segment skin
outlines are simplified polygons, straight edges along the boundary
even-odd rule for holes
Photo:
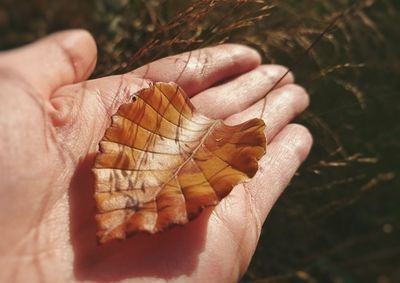
[[[161,59],[126,74],[91,80],[87,80],[96,65],[96,45],[90,34],[81,30],[71,30],[54,34],[24,47],[0,53],[0,169],[0,220],[1,228],[0,255],[0,282],[140,281],[229,282],[236,281],[244,274],[255,250],[262,226],[271,208],[309,152],[312,142],[311,134],[302,126],[288,123],[307,107],[309,99],[304,89],[294,83],[291,73],[267,96],[266,107],[263,113],[263,99],[266,92],[286,71],[284,67],[273,65],[262,65],[258,53],[245,46],[230,44],[202,49]],[[177,227],[156,235],[139,235],[122,242],[112,242],[102,246],[96,246],[95,234],[92,165],[99,141],[110,122],[110,117],[129,96],[147,85],[149,81],[175,81],[190,95],[195,106],[204,114],[214,118],[225,119],[227,123],[236,124],[261,115],[267,124],[266,133],[268,141],[267,153],[260,162],[260,170],[249,183],[238,185],[215,209],[207,209],[194,221],[182,227]]]

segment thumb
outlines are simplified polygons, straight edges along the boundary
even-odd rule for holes
[[[49,98],[54,91],[59,87],[84,80],[88,78],[93,70],[97,59],[97,51],[95,42],[92,36],[86,30],[68,30],[55,33],[28,45],[12,50],[0,53],[0,68],[5,70],[13,75],[16,75],[31,87],[44,98]]]

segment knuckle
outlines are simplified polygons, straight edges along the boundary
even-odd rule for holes
[[[298,115],[299,114],[305,110],[308,106],[310,102],[310,99],[308,94],[304,88],[296,84],[289,84],[285,86],[284,86],[281,93],[287,97],[287,105],[291,105],[290,110],[294,116]]]
[[[301,86],[297,84],[291,83],[292,84],[287,84],[282,87],[282,89],[286,92],[287,92],[291,94],[300,95],[307,95],[307,93],[305,89]]]
[[[308,128],[300,124],[292,123],[287,126],[289,131],[291,132],[294,138],[292,139],[293,141],[291,146],[290,147],[291,151],[290,154],[300,159],[301,161],[304,160],[310,149],[313,142],[313,138],[311,133]]]
[[[294,76],[292,72],[286,67],[282,65],[274,64],[263,64],[257,68],[263,75],[269,77],[274,80],[277,80],[282,78],[282,76],[285,76],[283,82],[283,83],[290,84],[294,81]]]

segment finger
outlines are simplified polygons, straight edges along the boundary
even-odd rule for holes
[[[152,81],[175,82],[178,84],[191,96],[213,85],[222,80],[235,76],[253,69],[259,65],[261,61],[260,55],[255,50],[248,47],[236,44],[224,44],[218,46],[200,49],[172,56],[161,59],[134,70],[132,74]]]
[[[242,112],[232,115],[225,120],[227,124],[239,124],[250,119],[260,117],[266,122],[266,134],[267,140],[272,140],[275,135],[280,131],[292,120],[307,108],[309,104],[309,96],[303,88],[294,84],[288,84],[271,92],[266,98],[266,103],[262,100],[251,106]]]
[[[0,67],[5,68],[14,74],[20,77],[39,93],[48,98],[52,92],[59,87],[68,84],[73,83],[87,79],[93,70],[95,65],[97,56],[96,45],[93,38],[87,31],[81,30],[69,30],[53,34],[26,46],[13,50],[5,52],[0,55]]]
[[[304,126],[296,124],[289,124],[272,140],[268,147],[266,156],[260,161],[259,170],[256,175],[246,186],[248,187],[247,192],[250,193],[260,219],[265,219],[268,213],[279,196],[289,183],[300,165],[309,154],[312,144],[312,136]]]
[[[244,110],[265,96],[266,94],[274,85],[287,71],[285,67],[277,65],[262,65],[232,80],[220,85],[208,89],[198,94],[192,98],[193,103],[200,112],[209,117],[217,119],[222,119]],[[275,87],[278,88],[294,81],[293,75],[290,73]]]
[[[255,250],[261,231],[262,225],[272,207],[293,176],[300,165],[309,153],[312,143],[312,138],[307,129],[300,125],[292,124],[286,126],[272,141],[267,150],[267,154],[261,159],[259,164],[260,168],[256,175],[247,183],[236,186],[230,194],[217,206],[213,212],[213,217],[209,220],[216,223],[212,226],[209,225],[210,241],[220,250],[224,250],[226,254],[231,252],[228,258],[234,258],[241,271],[245,271]],[[217,233],[223,229],[224,233]]]

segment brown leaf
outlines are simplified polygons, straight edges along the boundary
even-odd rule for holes
[[[100,152],[96,157],[94,170],[95,180],[95,198],[98,211],[96,217],[99,243],[103,243],[113,239],[122,239],[137,232],[156,233],[174,224],[184,224],[198,215],[204,207],[214,206],[231,191],[235,185],[254,176],[258,169],[258,161],[265,153],[266,141],[264,133],[265,123],[259,119],[253,119],[237,126],[227,126],[220,120],[212,120],[196,112],[190,101],[182,89],[174,83],[155,83],[150,88],[144,89],[137,94],[135,102],[123,104],[112,118],[112,124],[107,130],[100,144]]]

